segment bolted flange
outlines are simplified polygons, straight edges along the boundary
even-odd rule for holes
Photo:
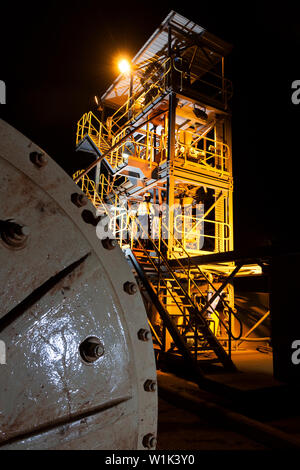
[[[102,244],[105,249],[110,250],[114,249],[117,245],[118,243],[116,239],[111,239],[108,237],[106,238],[101,240]]]
[[[33,164],[40,168],[45,166],[48,162],[48,160],[45,154],[38,152],[35,151],[30,153],[30,159]]]
[[[71,200],[73,204],[74,204],[78,207],[82,207],[86,205],[88,200],[86,196],[84,194],[74,193],[71,196]]]
[[[96,337],[89,337],[84,340],[79,346],[79,350],[81,357],[84,361],[88,363],[92,363],[99,359],[104,353],[104,348],[102,344],[98,338]]]
[[[142,341],[149,341],[151,337],[151,334],[149,330],[144,329],[140,329],[137,334],[138,338]]]
[[[144,386],[144,390],[148,392],[155,392],[157,387],[156,381],[149,379],[145,381]]]
[[[146,435],[145,435],[142,442],[144,447],[149,449],[154,448],[156,447],[157,441],[157,440],[154,434],[150,433]]]
[[[136,334],[140,328],[150,329],[143,301],[138,291],[134,296],[124,295],[123,284],[127,281],[136,282],[121,250],[117,246],[111,254],[100,244],[103,238],[115,238],[106,212],[91,205],[89,199],[87,205],[79,208],[70,200],[73,193],[84,194],[44,151],[0,120],[0,160],[2,192],[10,197],[0,197],[0,269],[4,294],[1,299],[3,313],[9,313],[2,326],[6,328],[0,335],[3,345],[7,345],[7,366],[0,367],[1,381],[7,385],[1,389],[0,423],[1,435],[1,448],[18,449],[50,448],[57,449],[134,449],[152,452],[143,446],[142,439],[148,433],[156,434],[157,408],[157,394],[145,392],[143,386],[146,379],[156,379],[152,339],[142,345]],[[31,228],[24,249],[12,248],[3,241],[1,234],[1,222],[9,221]],[[34,151],[45,153],[49,163],[43,168],[36,167],[28,156]],[[96,227],[85,222],[81,215],[84,210],[90,210],[94,217],[106,216]],[[101,441],[99,445],[99,428],[108,431],[101,434]],[[51,429],[51,440],[46,437],[47,429]],[[27,227],[21,227],[23,235],[28,233]],[[88,420],[89,434],[86,440],[86,425]],[[70,432],[62,433],[61,428],[70,428]],[[31,439],[32,429],[39,429]],[[76,424],[76,432],[72,432],[72,423]],[[118,236],[111,246],[120,242]],[[46,398],[46,407],[41,392]]]
[[[15,222],[11,220],[5,221],[0,221],[0,229],[1,237],[4,243],[10,247],[17,249],[20,249],[24,247],[28,238],[30,231],[28,226],[22,226]]]
[[[132,295],[136,293],[137,291],[137,285],[135,283],[128,281],[124,283],[123,287],[124,291],[130,295]]]

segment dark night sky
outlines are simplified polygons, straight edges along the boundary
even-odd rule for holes
[[[263,0],[258,2],[208,1],[190,2],[134,1],[121,3],[87,0],[59,1],[47,2],[6,3],[5,7],[1,6],[1,58],[0,79],[5,80],[7,87],[7,104],[0,107],[0,116],[43,148],[70,174],[91,160],[82,161],[82,157],[74,151],[75,128],[78,118],[91,107],[94,94],[101,94],[116,76],[114,58],[122,52],[133,57],[171,9],[175,10],[233,44],[234,48],[227,65],[227,73],[234,83],[233,116],[233,148],[235,187],[235,241],[238,248],[273,242],[292,245],[299,239],[295,227],[298,216],[300,165],[299,139],[300,121],[300,106],[291,104],[291,82],[300,78],[299,62],[300,50],[300,3],[284,2],[284,8]]]

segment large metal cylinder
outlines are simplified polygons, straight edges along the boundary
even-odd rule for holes
[[[119,247],[103,243],[97,238],[94,217],[95,210],[90,202],[86,202],[77,186],[45,152],[5,122],[0,121],[0,274],[1,278],[0,337],[2,348],[2,360],[0,366],[0,449],[142,449],[155,447],[157,413],[156,372],[151,336],[143,303],[139,291],[131,286],[136,281]]]

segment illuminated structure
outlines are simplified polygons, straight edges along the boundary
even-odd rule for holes
[[[231,348],[237,346],[241,333],[241,323],[234,308],[234,294],[231,282],[234,275],[255,272],[260,269],[256,266],[236,267],[232,261],[194,265],[192,261],[194,256],[233,251],[233,187],[231,141],[231,120],[229,104],[232,93],[231,82],[225,78],[224,65],[225,56],[230,52],[231,46],[182,16],[172,11],[133,59],[130,66],[123,60],[120,69],[122,73],[101,97],[98,117],[90,111],[78,121],[76,149],[94,153],[98,159],[87,170],[77,172],[73,177],[101,213],[109,215],[110,227],[133,266],[140,280],[151,327],[161,352],[180,353],[195,365],[195,359],[221,362],[229,371],[234,369],[231,357]],[[151,229],[146,229],[137,216],[146,192],[151,194]],[[138,231],[148,238],[147,244],[135,235]],[[113,204],[113,211],[107,208],[108,203]]]

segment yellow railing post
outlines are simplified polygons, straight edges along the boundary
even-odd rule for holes
[[[91,122],[91,112],[89,112],[88,115],[88,134],[90,137]]]

